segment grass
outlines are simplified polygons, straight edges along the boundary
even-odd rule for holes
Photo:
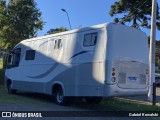
[[[116,98],[114,98],[110,100],[106,100],[102,101],[102,104],[107,107],[108,106],[111,108],[115,107],[114,108],[115,110],[122,111],[160,111],[160,105],[154,106],[153,106],[150,104],[136,103],[136,101],[134,102],[129,100]]]
[[[4,59],[0,58],[0,85],[3,84],[3,60]]]
[[[0,69],[4,68],[3,67],[3,59],[1,57],[0,62]]]
[[[157,104],[157,106],[153,106],[150,104],[139,103],[131,101],[127,99],[113,98],[104,98],[100,104],[90,105],[86,103],[85,102],[80,104],[77,104],[71,105],[79,108],[97,110],[114,111],[160,111],[160,104]]]

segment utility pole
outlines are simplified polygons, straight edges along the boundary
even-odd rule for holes
[[[148,97],[148,101],[152,102],[153,105],[155,105],[155,88],[156,90],[155,86],[156,88],[155,81],[155,47],[156,31],[156,21],[157,5],[157,0],[152,0],[152,15],[151,26],[150,41],[150,46],[149,61],[149,86]]]

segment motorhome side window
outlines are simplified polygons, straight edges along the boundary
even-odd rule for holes
[[[98,33],[88,33],[90,34],[85,34],[84,37],[83,46],[87,47],[90,46],[95,46],[96,45]]]
[[[57,45],[58,43],[57,48],[60,49],[61,47],[61,39],[59,39]]]
[[[14,50],[9,53],[7,61],[7,68],[10,68],[19,66],[20,58],[21,52],[21,48],[18,48]]]
[[[26,53],[25,60],[34,60],[35,58],[35,50],[27,50]]]
[[[62,40],[60,39],[56,40],[55,39],[54,49],[60,49],[62,46]]]

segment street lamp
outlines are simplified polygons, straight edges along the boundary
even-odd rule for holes
[[[72,31],[72,29],[69,17],[68,12],[64,9],[60,9],[67,14],[67,16],[70,28]]]

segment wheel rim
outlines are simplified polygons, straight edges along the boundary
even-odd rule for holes
[[[55,98],[57,98],[57,102],[60,103],[64,102],[63,101],[64,95],[63,97],[63,93],[64,92],[60,91],[57,93],[57,97]]]

